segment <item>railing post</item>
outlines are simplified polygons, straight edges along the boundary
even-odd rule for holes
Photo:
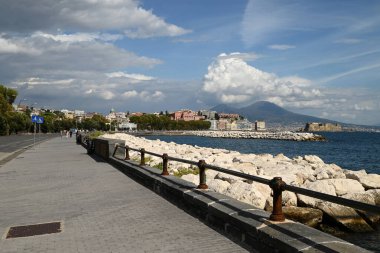
[[[200,182],[197,188],[200,189],[208,189],[208,187],[206,183],[206,179],[205,166],[206,165],[205,160],[199,160],[198,164],[199,170],[199,174]]]
[[[129,146],[127,145],[125,145],[125,160],[130,160],[129,151]]]
[[[141,154],[141,158],[140,165],[143,166],[145,165],[145,149],[143,148],[140,149]]]
[[[117,148],[119,147],[119,143],[115,143],[114,148],[113,154],[112,157],[115,157],[116,151],[117,153]]]
[[[163,162],[163,170],[161,174],[162,175],[166,176],[169,175],[168,170],[168,156],[165,152],[162,156]]]
[[[269,219],[272,221],[284,221],[285,217],[282,211],[282,191],[283,191],[286,184],[282,179],[281,177],[274,177],[270,182],[269,186],[272,188],[273,192],[273,209]]]

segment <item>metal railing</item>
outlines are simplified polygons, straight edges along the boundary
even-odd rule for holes
[[[273,190],[273,208],[272,213],[270,216],[270,220],[275,221],[284,221],[285,217],[282,211],[282,191],[288,191],[319,199],[360,210],[370,212],[376,214],[380,214],[380,206],[373,205],[357,201],[318,192],[307,189],[286,184],[281,177],[275,177],[271,180],[239,172],[226,169],[221,167],[208,164],[203,160],[199,160],[198,162],[169,156],[165,153],[161,155],[159,154],[147,151],[144,148],[138,149],[127,146],[122,146],[119,144],[115,144],[115,148],[112,157],[115,157],[118,148],[121,148],[125,150],[125,155],[124,160],[130,160],[129,151],[135,151],[140,153],[140,165],[145,166],[145,154],[147,154],[162,158],[163,160],[162,164],[163,168],[161,175],[165,176],[169,175],[168,168],[168,161],[174,161],[192,165],[198,166],[199,170],[199,182],[198,189],[207,189],[208,187],[206,183],[206,175],[205,170],[209,169],[235,176],[267,185]]]

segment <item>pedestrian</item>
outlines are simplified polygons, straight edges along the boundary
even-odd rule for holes
[[[72,130],[69,131],[70,138],[72,138]]]

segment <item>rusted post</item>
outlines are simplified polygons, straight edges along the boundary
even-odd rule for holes
[[[161,174],[162,175],[166,176],[169,175],[168,170],[168,156],[165,152],[162,156],[163,162],[163,170]]]
[[[141,158],[140,165],[143,166],[145,165],[145,149],[143,148],[140,149],[141,154]]]
[[[130,160],[129,151],[129,146],[127,145],[125,145],[125,160]]]
[[[270,220],[275,221],[284,221],[285,217],[282,211],[282,191],[283,191],[286,184],[282,179],[281,177],[274,177],[270,182],[269,186],[272,188],[273,192],[273,208],[272,213],[270,216]]]
[[[115,157],[116,151],[117,153],[117,148],[119,147],[119,143],[115,143],[115,145],[112,157]]]
[[[206,183],[206,179],[205,166],[206,165],[205,160],[199,160],[198,164],[199,170],[200,182],[197,188],[200,189],[208,189],[208,187]]]

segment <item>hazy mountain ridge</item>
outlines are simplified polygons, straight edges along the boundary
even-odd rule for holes
[[[260,101],[245,107],[240,108],[236,108],[223,104],[218,105],[210,109],[218,112],[233,113],[237,113],[243,116],[253,123],[256,120],[263,120],[270,126],[280,125],[285,126],[296,126],[303,127],[308,122],[335,123],[339,123],[339,122],[322,118],[315,117],[296,113],[287,110],[273,103],[265,101]]]

